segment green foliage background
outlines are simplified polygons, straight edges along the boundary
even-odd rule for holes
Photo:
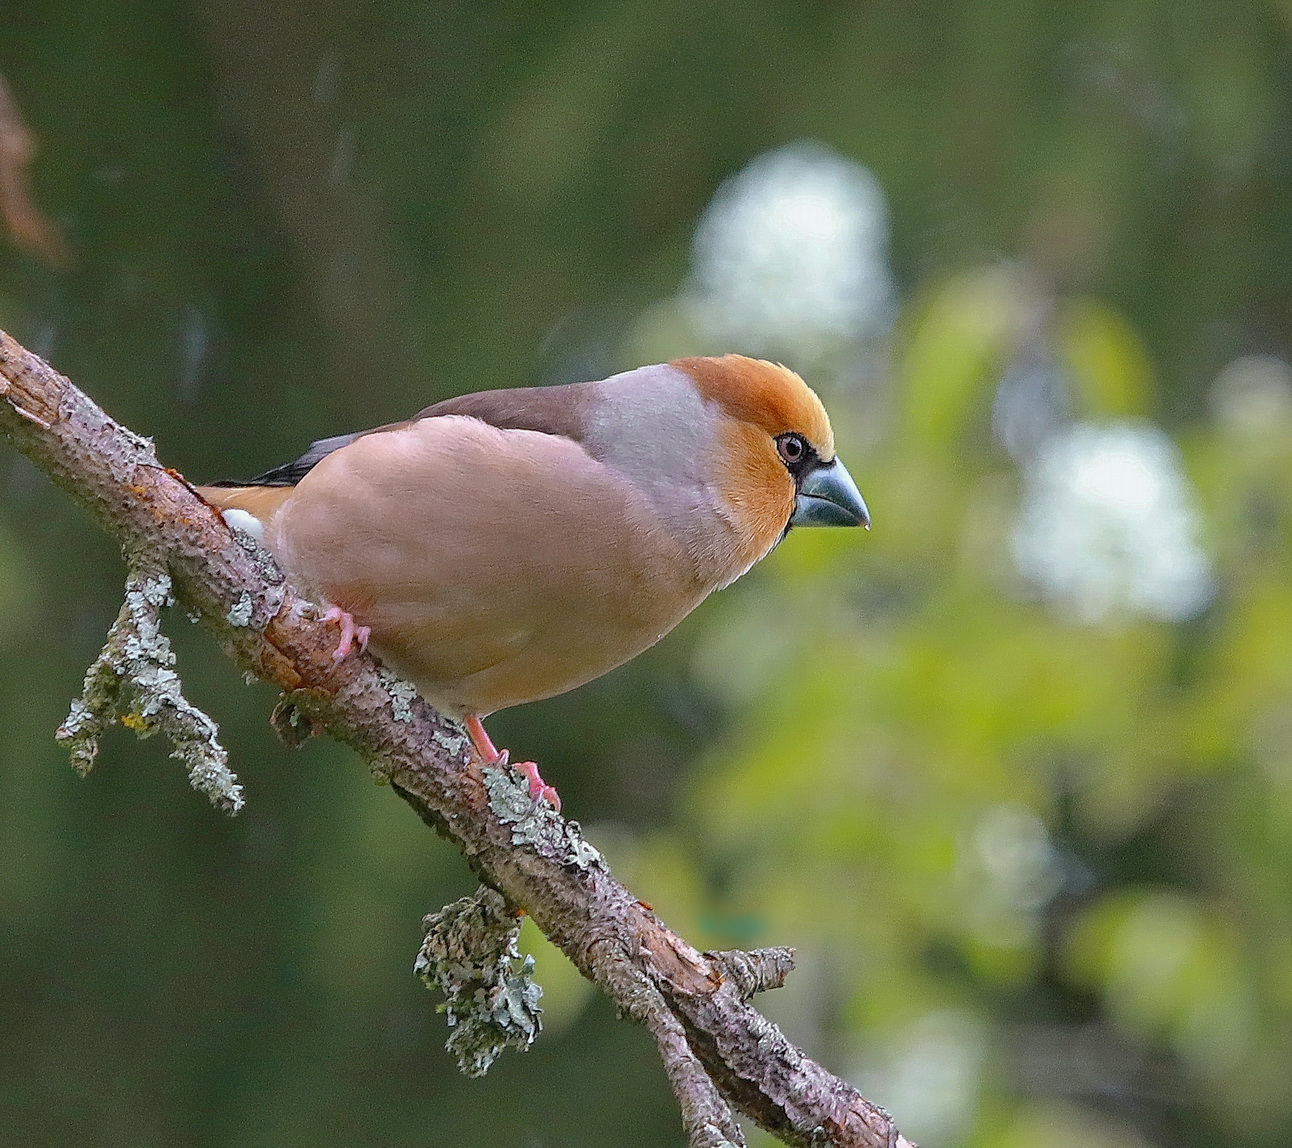
[[[687,278],[694,225],[722,180],[768,148],[811,139],[869,167],[889,200],[898,315],[866,369],[817,363],[845,455],[875,514],[874,533],[801,532],[647,656],[573,695],[498,716],[494,738],[538,759],[627,882],[700,947],[796,944],[802,968],[766,1008],[815,1055],[857,1082],[929,1148],[1281,1147],[1292,1138],[1292,406],[1275,401],[1256,418],[1227,416],[1214,380],[1241,355],[1292,353],[1292,4],[1257,0],[813,2],[298,0],[8,0],[0,66],[41,146],[34,186],[76,256],[62,272],[9,248],[0,251],[0,324],[44,354],[193,478],[246,474],[283,460],[313,438],[392,420],[451,393],[589,376],[703,348],[670,304]],[[121,565],[108,540],[7,448],[0,466],[0,1140],[15,1145],[677,1145],[677,1117],[653,1050],[534,935],[550,1025],[536,1048],[469,1082],[452,1071],[434,1001],[409,974],[422,914],[474,887],[462,862],[335,744],[285,751],[265,726],[272,694],[242,682],[180,616],[171,625],[192,697],[219,719],[251,804],[239,819],[223,820],[190,791],[162,745],[114,738],[89,781],[76,780],[50,738],[116,610]],[[1088,623],[1021,591],[1007,555],[1023,479],[989,429],[994,394],[1018,352],[1018,332],[1043,303],[1046,346],[1084,418],[1149,417],[1175,436],[1199,504],[1216,592],[1204,612],[1176,625],[1122,612]]]

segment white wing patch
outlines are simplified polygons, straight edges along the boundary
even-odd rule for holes
[[[229,527],[236,530],[240,530],[249,535],[259,544],[264,544],[264,523],[254,515],[244,510],[236,508],[230,508],[222,511],[222,517]]]

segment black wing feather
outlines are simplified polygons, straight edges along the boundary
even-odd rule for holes
[[[306,452],[292,462],[272,468],[248,480],[222,480],[208,484],[217,487],[263,486],[270,487],[286,487],[295,485],[319,462],[330,453],[352,442],[366,432],[356,432],[314,441]]]

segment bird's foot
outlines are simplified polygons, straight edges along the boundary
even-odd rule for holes
[[[333,605],[328,608],[321,618],[324,622],[338,625],[342,633],[332,657],[334,664],[344,659],[356,645],[361,650],[366,650],[371,632],[370,627],[356,625],[353,615],[337,606]]]
[[[555,788],[544,781],[535,762],[527,761],[513,764],[513,768],[527,780],[531,799],[536,803],[543,800],[548,801],[558,813],[561,809],[561,800]]]
[[[510,764],[508,750],[500,751],[494,746],[477,714],[467,715],[464,724],[473,747],[482,762],[488,766],[506,767]],[[527,779],[530,798],[536,805],[543,800],[548,801],[557,812],[561,811],[561,801],[556,789],[543,780],[536,763],[527,760],[510,766]]]

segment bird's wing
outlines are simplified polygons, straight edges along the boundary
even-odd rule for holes
[[[208,485],[217,488],[292,487],[328,455],[366,436],[404,428],[423,419],[452,415],[468,416],[501,429],[529,430],[558,435],[583,444],[587,424],[586,411],[592,398],[586,384],[569,384],[560,386],[500,389],[453,397],[425,408],[409,419],[367,430],[338,435],[316,441],[295,460],[272,468],[248,480],[219,480]]]

